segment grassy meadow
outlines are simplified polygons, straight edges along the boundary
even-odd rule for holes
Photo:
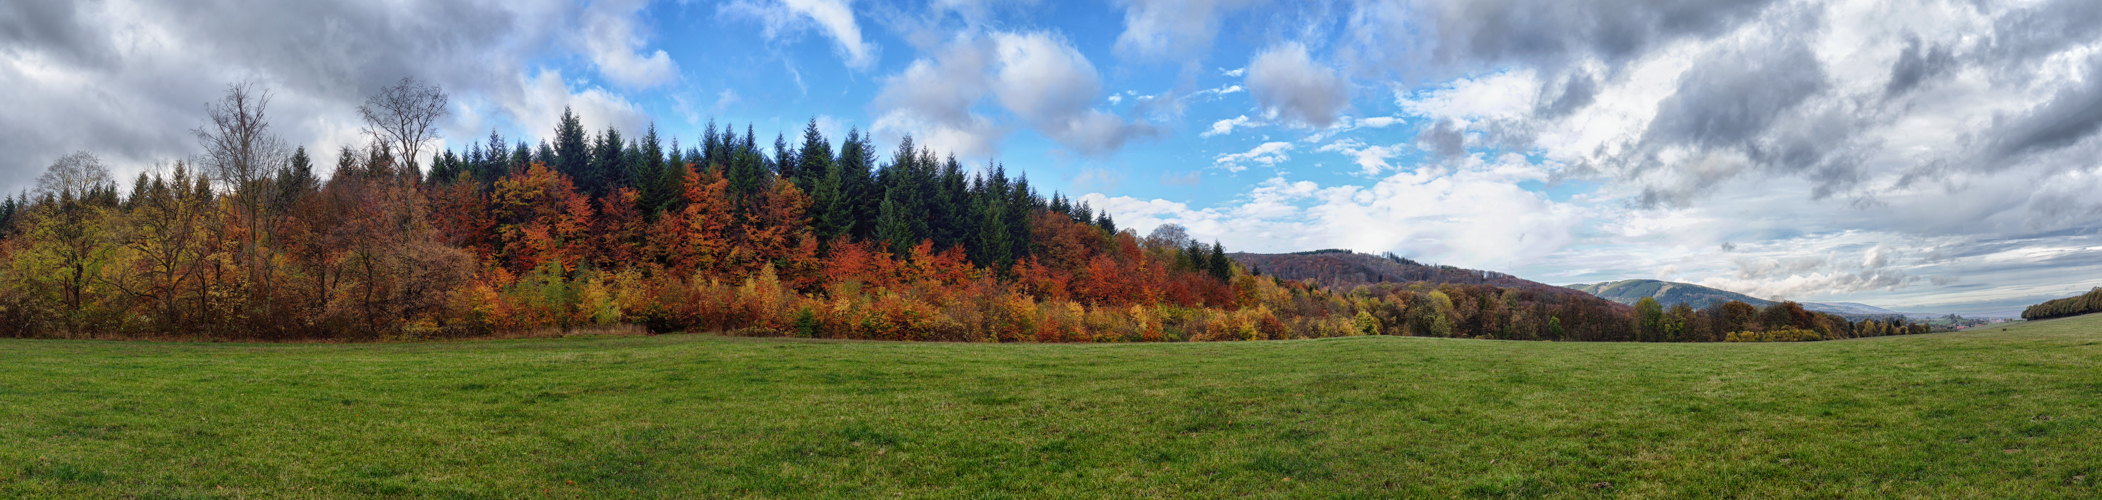
[[[1042,345],[846,342],[680,335],[357,345],[221,344],[0,340],[0,497],[161,498],[1148,498],[1557,498],[1816,497],[2054,498],[2102,496],[2102,314],[1969,332],[1795,344],[1659,344],[1514,342],[1384,337],[1208,344]]]

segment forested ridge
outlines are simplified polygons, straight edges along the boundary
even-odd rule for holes
[[[894,340],[1085,342],[1279,339],[1381,334],[1513,339],[1682,341],[1800,340],[1911,332],[1907,326],[1858,323],[1778,305],[1765,311],[1630,308],[1552,287],[1513,286],[1511,277],[1453,268],[1345,290],[1338,282],[1265,277],[1234,262],[1220,244],[1201,245],[1173,224],[1141,233],[1058,193],[1046,197],[996,163],[974,169],[906,139],[885,155],[857,130],[834,143],[812,122],[793,139],[781,133],[767,146],[751,128],[709,126],[693,144],[660,137],[653,127],[633,137],[613,128],[590,132],[566,109],[550,139],[535,145],[492,134],[463,148],[426,154],[446,99],[439,89],[407,79],[374,95],[361,110],[370,139],[363,148],[343,147],[325,178],[313,154],[270,133],[267,90],[239,83],[209,107],[211,121],[193,131],[207,153],[166,163],[120,187],[91,152],[55,161],[32,192],[0,201],[0,335],[16,337],[377,340],[543,333],[582,327],[639,324],[651,330]]]
[[[2096,287],[2087,293],[2077,296],[2047,301],[2027,307],[2022,314],[2022,318],[2026,320],[2038,320],[2080,315],[2098,312],[2102,312],[2102,287]]]

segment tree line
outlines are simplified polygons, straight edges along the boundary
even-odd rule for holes
[[[497,135],[461,148],[428,152],[447,99],[437,87],[408,78],[371,96],[361,109],[368,141],[360,148],[343,147],[326,176],[312,154],[275,136],[268,123],[269,91],[250,84],[233,84],[193,132],[206,153],[165,163],[121,187],[93,154],[77,153],[54,162],[31,193],[0,200],[0,336],[26,337],[218,339],[397,339],[502,335],[633,324],[652,330],[897,340],[1081,342],[1283,339],[1376,334],[1522,339],[1673,341],[1725,340],[1731,332],[1815,331],[1827,339],[1883,331],[1792,309],[1756,312],[1752,323],[1724,313],[1658,311],[1492,284],[1412,282],[1343,290],[1256,274],[1234,262],[1219,243],[1201,244],[1172,224],[1141,233],[1117,226],[1110,214],[1055,193],[1046,197],[995,162],[972,170],[907,138],[883,155],[856,129],[835,144],[812,121],[793,143],[783,134],[763,146],[752,129],[710,126],[690,146],[649,129],[632,138],[613,128],[590,132],[566,109],[549,139],[533,145]]]
[[[2072,316],[2098,312],[2102,312],[2102,287],[2095,287],[2090,292],[2077,296],[2051,300],[2026,307],[2022,314],[2022,318],[2026,320],[2038,320]]]

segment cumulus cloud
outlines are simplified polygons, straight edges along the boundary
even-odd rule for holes
[[[645,2],[637,0],[595,2],[586,10],[581,45],[604,76],[618,84],[638,88],[655,87],[678,79],[678,67],[662,49],[645,56],[636,51],[645,43],[645,37],[636,26],[636,13],[646,6]]]
[[[1455,157],[1465,154],[1465,133],[1457,127],[1452,120],[1447,119],[1438,121],[1431,126],[1422,130],[1416,137],[1416,142],[1427,151],[1435,153],[1445,157]]]
[[[2102,20],[2102,10],[2090,2],[2062,1],[1968,7],[1932,0],[1900,2],[1904,16],[1867,15],[1860,2],[1783,2],[1569,3],[1533,6],[1430,0],[1392,5],[1368,3],[1354,7],[1339,55],[1359,72],[1452,81],[1429,91],[1404,90],[1400,100],[1406,111],[1430,119],[1419,133],[1427,145],[1452,145],[1445,119],[1465,137],[1481,136],[1479,146],[1538,151],[1573,166],[1566,176],[1616,181],[1634,189],[1638,206],[1680,209],[1711,201],[1718,190],[1784,177],[1810,181],[1800,194],[1812,201],[1836,198],[1853,207],[1902,202],[1925,190],[1963,192],[1998,184],[1984,178],[2097,168],[2092,155],[2101,151],[2102,68],[2093,35],[2102,32],[2083,20]],[[2032,210],[2047,211],[2063,204],[2029,203]],[[1401,22],[1415,23],[1413,30],[1393,30]]]
[[[1516,272],[1560,273],[1572,282],[1650,276],[1666,265],[1677,266],[1683,279],[1742,292],[1782,297],[1848,297],[1919,303],[1935,293],[1998,300],[2044,293],[2036,283],[2064,283],[2069,275],[2043,269],[2098,269],[2102,251],[2088,250],[2102,223],[2102,85],[2102,5],[2066,0],[2005,4],[1940,1],[1731,2],[1510,4],[1429,0],[1357,3],[1334,52],[1355,78],[1386,77],[1423,150],[1439,154],[1520,151],[1566,165],[1546,182],[1588,186],[1573,198],[1598,210],[1592,227],[1578,229],[1580,244]],[[1323,149],[1352,156],[1367,172],[1393,161],[1368,146],[1338,141]]]
[[[1200,133],[1201,137],[1211,137],[1230,134],[1237,128],[1244,128],[1250,126],[1252,122],[1245,114],[1234,118],[1219,120],[1213,123],[1207,131]]]
[[[1351,57],[1367,72],[1383,72],[1418,78],[1464,73],[1505,66],[1530,66],[1554,69],[1588,58],[1614,63],[1649,56],[1653,50],[1684,40],[1720,36],[1765,13],[1777,0],[1714,0],[1682,1],[1505,3],[1460,0],[1422,0],[1389,2],[1363,2],[1356,5],[1346,20]]]
[[[721,12],[733,16],[748,17],[762,21],[766,36],[772,38],[814,27],[833,40],[835,47],[847,66],[854,68],[868,68],[876,57],[876,46],[864,40],[861,29],[854,16],[849,0],[736,0],[721,6]]]
[[[996,104],[1031,129],[1082,155],[1098,156],[1117,151],[1129,140],[1156,137],[1161,133],[1157,126],[1138,120],[1129,120],[1092,107],[1104,94],[1099,74],[1091,63],[1064,38],[1045,32],[1017,33],[1001,32],[983,36],[964,35],[936,50],[932,57],[918,59],[900,74],[888,77],[875,103],[879,115],[874,129],[888,134],[912,134],[930,146],[970,157],[989,156],[1010,127],[977,110],[981,104]]]
[[[1349,92],[1345,80],[1336,70],[1316,64],[1309,56],[1305,45],[1297,43],[1285,43],[1269,49],[1255,56],[1248,66],[1247,87],[1260,105],[1268,112],[1283,119],[1306,124],[1315,128],[1328,128],[1349,102]]]
[[[1190,56],[1207,50],[1216,34],[1221,17],[1234,11],[1260,2],[1262,0],[1119,0],[1125,10],[1125,29],[1116,40],[1115,50],[1126,57],[1148,58]]]
[[[1516,154],[1491,158],[1476,156],[1444,166],[1394,174],[1368,186],[1328,185],[1274,177],[1247,190],[1236,203],[1201,210],[1176,202],[1090,194],[1080,198],[1115,215],[1120,222],[1134,227],[1152,227],[1166,223],[1181,224],[1198,240],[1219,240],[1233,249],[1257,252],[1298,251],[1311,248],[1346,248],[1369,252],[1392,251],[1427,261],[1487,269],[1507,269],[1536,261],[1571,243],[1573,224],[1584,215],[1584,210],[1517,187],[1520,181],[1544,179],[1550,167],[1532,164]]]
[[[544,70],[530,77],[521,75],[517,86],[523,92],[499,102],[502,112],[523,123],[532,124],[556,124],[565,108],[575,113],[581,123],[593,131],[611,127],[629,131],[643,130],[650,122],[649,117],[625,97],[600,87],[573,87],[558,71]]]

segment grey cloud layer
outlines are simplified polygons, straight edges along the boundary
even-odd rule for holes
[[[408,75],[439,83],[455,96],[455,108],[473,110],[448,127],[481,128],[548,115],[535,100],[555,98],[555,110],[572,101],[593,120],[634,121],[639,115],[625,101],[604,92],[571,95],[558,73],[529,74],[522,60],[552,51],[583,54],[611,80],[642,86],[664,83],[677,69],[661,54],[632,54],[637,34],[623,16],[632,16],[639,4],[605,1],[585,9],[554,1],[487,2],[468,0],[392,3],[333,0],[291,2],[78,0],[20,0],[0,3],[0,88],[8,88],[16,107],[0,117],[0,175],[16,180],[29,178],[62,154],[78,149],[95,151],[123,171],[192,154],[196,148],[187,130],[203,122],[203,106],[232,81],[253,80],[271,89],[279,131],[293,142],[318,147],[353,142],[357,137],[355,107],[367,92]],[[18,189],[21,182],[11,181],[0,189]],[[546,95],[551,82],[557,95]]]
[[[1637,188],[1639,207],[1689,207],[1731,181],[1780,176],[1811,180],[1810,200],[1840,197],[1867,204],[1886,203],[1893,193],[1927,188],[1962,191],[1979,185],[1978,177],[2014,171],[2034,175],[2095,169],[2102,113],[2102,55],[2102,2],[2052,1],[2028,6],[1924,0],[1877,5],[1862,17],[1846,2],[1555,2],[1532,4],[1432,0],[1395,11],[1430,18],[1411,38],[1386,33],[1356,36],[1342,50],[1377,69],[1355,71],[1447,75],[1526,68],[1542,81],[1532,114],[1513,119],[1477,121],[1473,130],[1505,138],[1515,130],[1522,148],[1540,132],[1567,128],[1586,111],[1642,116],[1619,136],[1587,150],[1563,152],[1573,175],[1615,179]],[[1369,3],[1352,19],[1358,29],[1396,25]],[[1659,71],[1674,75],[1662,94],[1638,88]],[[2066,200],[2037,198],[2031,209],[2066,212]],[[1916,131],[1944,135],[1932,144],[1910,143]],[[1599,105],[1600,95],[1621,87],[1621,102]],[[1442,136],[1436,121],[1425,126],[1424,137]]]

